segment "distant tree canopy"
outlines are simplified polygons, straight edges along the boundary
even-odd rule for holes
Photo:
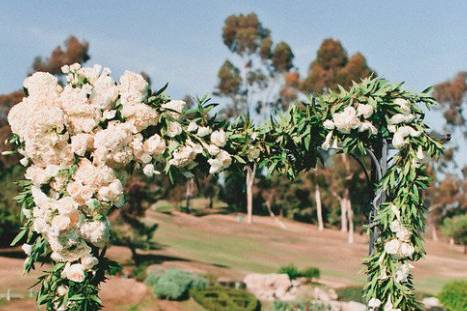
[[[263,26],[255,13],[246,14],[232,15],[226,18],[222,34],[223,42],[232,54],[239,57],[239,61],[226,60],[218,70],[218,83],[216,87],[216,95],[230,99],[230,103],[226,110],[226,117],[235,117],[243,114],[248,116],[254,111],[259,114],[285,108],[295,95],[286,83],[287,74],[294,68],[293,63],[294,55],[289,45],[285,42],[281,41],[274,45],[270,30]]]
[[[459,72],[453,79],[437,84],[434,88],[434,96],[444,107],[444,112],[443,114],[446,121],[449,126],[464,126],[466,122],[463,113],[465,103],[465,97],[467,93],[467,72]]]
[[[45,59],[39,56],[35,58],[32,67],[33,71],[39,71],[48,72],[55,75],[61,75],[61,67],[64,65],[69,65],[75,63],[85,63],[90,57],[88,53],[89,45],[87,41],[81,41],[74,36],[71,36],[66,39],[64,43],[64,47],[58,46],[54,49],[49,57]]]
[[[372,74],[377,75],[367,64],[366,58],[360,53],[356,53],[349,58],[347,53],[340,41],[330,38],[323,41],[316,55],[316,59],[310,64],[307,77],[302,81],[301,86],[302,92],[321,93],[328,89],[336,89],[339,84],[345,88],[351,87],[352,81],[357,82]]]

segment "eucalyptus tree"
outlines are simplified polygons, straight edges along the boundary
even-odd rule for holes
[[[232,118],[243,116],[249,122],[253,120],[264,120],[275,112],[283,110],[296,97],[289,75],[293,69],[293,60],[294,56],[290,47],[287,43],[282,41],[277,43],[273,42],[270,30],[264,26],[255,13],[228,16],[225,20],[222,32],[223,42],[232,54],[231,60],[225,60],[218,72],[218,82],[216,88],[215,95],[228,99],[225,109],[225,117]],[[252,223],[253,203],[253,188],[257,167],[254,163],[245,166],[245,182],[247,195],[247,222]]]

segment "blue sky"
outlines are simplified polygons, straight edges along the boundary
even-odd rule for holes
[[[365,55],[370,66],[387,79],[395,81],[405,81],[410,89],[420,89],[451,77],[459,70],[467,70],[467,1],[458,0],[442,1],[324,1],[246,1],[194,0],[172,1],[3,1],[0,5],[0,35],[2,39],[0,50],[2,61],[0,68],[0,94],[19,88],[34,57],[38,55],[45,56],[69,35],[74,34],[90,43],[91,64],[98,63],[111,68],[116,76],[126,69],[148,72],[157,86],[170,81],[169,93],[175,97],[181,97],[187,94],[202,95],[213,90],[216,80],[217,69],[228,55],[228,49],[222,44],[221,31],[225,17],[234,13],[256,12],[265,26],[271,29],[274,41],[284,40],[290,44],[295,54],[295,64],[304,74],[323,39],[329,37],[338,38],[350,54],[359,51]],[[440,123],[431,117],[434,126]]]

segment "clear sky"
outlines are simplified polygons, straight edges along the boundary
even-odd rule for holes
[[[71,33],[90,42],[91,64],[98,63],[111,68],[116,76],[126,69],[148,72],[157,86],[170,81],[169,93],[175,97],[181,97],[187,94],[202,95],[213,90],[216,80],[217,69],[228,55],[228,49],[222,44],[221,33],[224,19],[230,14],[256,12],[265,26],[271,29],[274,41],[284,40],[290,44],[295,54],[295,64],[304,74],[323,38],[331,37],[339,39],[350,54],[359,51],[365,55],[370,66],[387,79],[395,81],[405,81],[410,89],[420,89],[451,77],[459,70],[467,70],[467,0],[436,1],[432,0],[394,1],[339,1],[335,0],[307,1],[292,0],[232,1],[211,0],[157,1],[82,1],[2,1],[0,5],[0,34],[2,41],[0,48],[0,94],[19,88],[34,57],[38,55],[46,56]]]

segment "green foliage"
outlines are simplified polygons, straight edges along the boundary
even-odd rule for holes
[[[272,305],[272,311],[310,311],[308,310],[317,311],[325,311],[332,310],[330,306],[320,302],[292,302],[278,301],[274,301]]]
[[[442,228],[442,232],[448,236],[453,238],[456,242],[462,245],[467,245],[467,214],[465,215],[460,215],[445,219]]]
[[[207,287],[209,282],[204,277],[198,276],[188,272],[176,269],[168,269],[167,271],[161,272],[150,273],[144,282],[152,287],[154,293],[158,298],[170,300],[183,300],[188,298],[190,289],[203,289]]]
[[[204,289],[195,289],[191,291],[192,297],[201,305],[209,311],[257,311],[260,307],[259,302],[254,295],[244,290],[239,289],[225,288],[218,286],[215,286]]]
[[[467,310],[467,280],[460,280],[458,281],[453,281],[448,283],[443,287],[439,296],[440,301],[447,310],[452,311],[463,311]]]
[[[355,286],[353,287],[349,287],[341,288],[336,290],[339,300],[346,301],[354,301],[362,303],[366,303],[363,297],[364,296],[363,287],[359,286]]]
[[[24,172],[24,170],[20,165],[1,170],[0,175],[0,246],[3,247],[9,246],[14,237],[18,234],[21,225],[20,206],[16,203],[15,198],[18,194],[18,186],[16,182]]]
[[[310,278],[308,279],[319,278],[320,276],[320,271],[318,268],[314,267],[309,267],[302,270],[300,270],[293,264],[288,264],[290,265],[283,266],[279,268],[278,273],[285,274],[287,274],[291,280],[295,279],[299,277]]]

